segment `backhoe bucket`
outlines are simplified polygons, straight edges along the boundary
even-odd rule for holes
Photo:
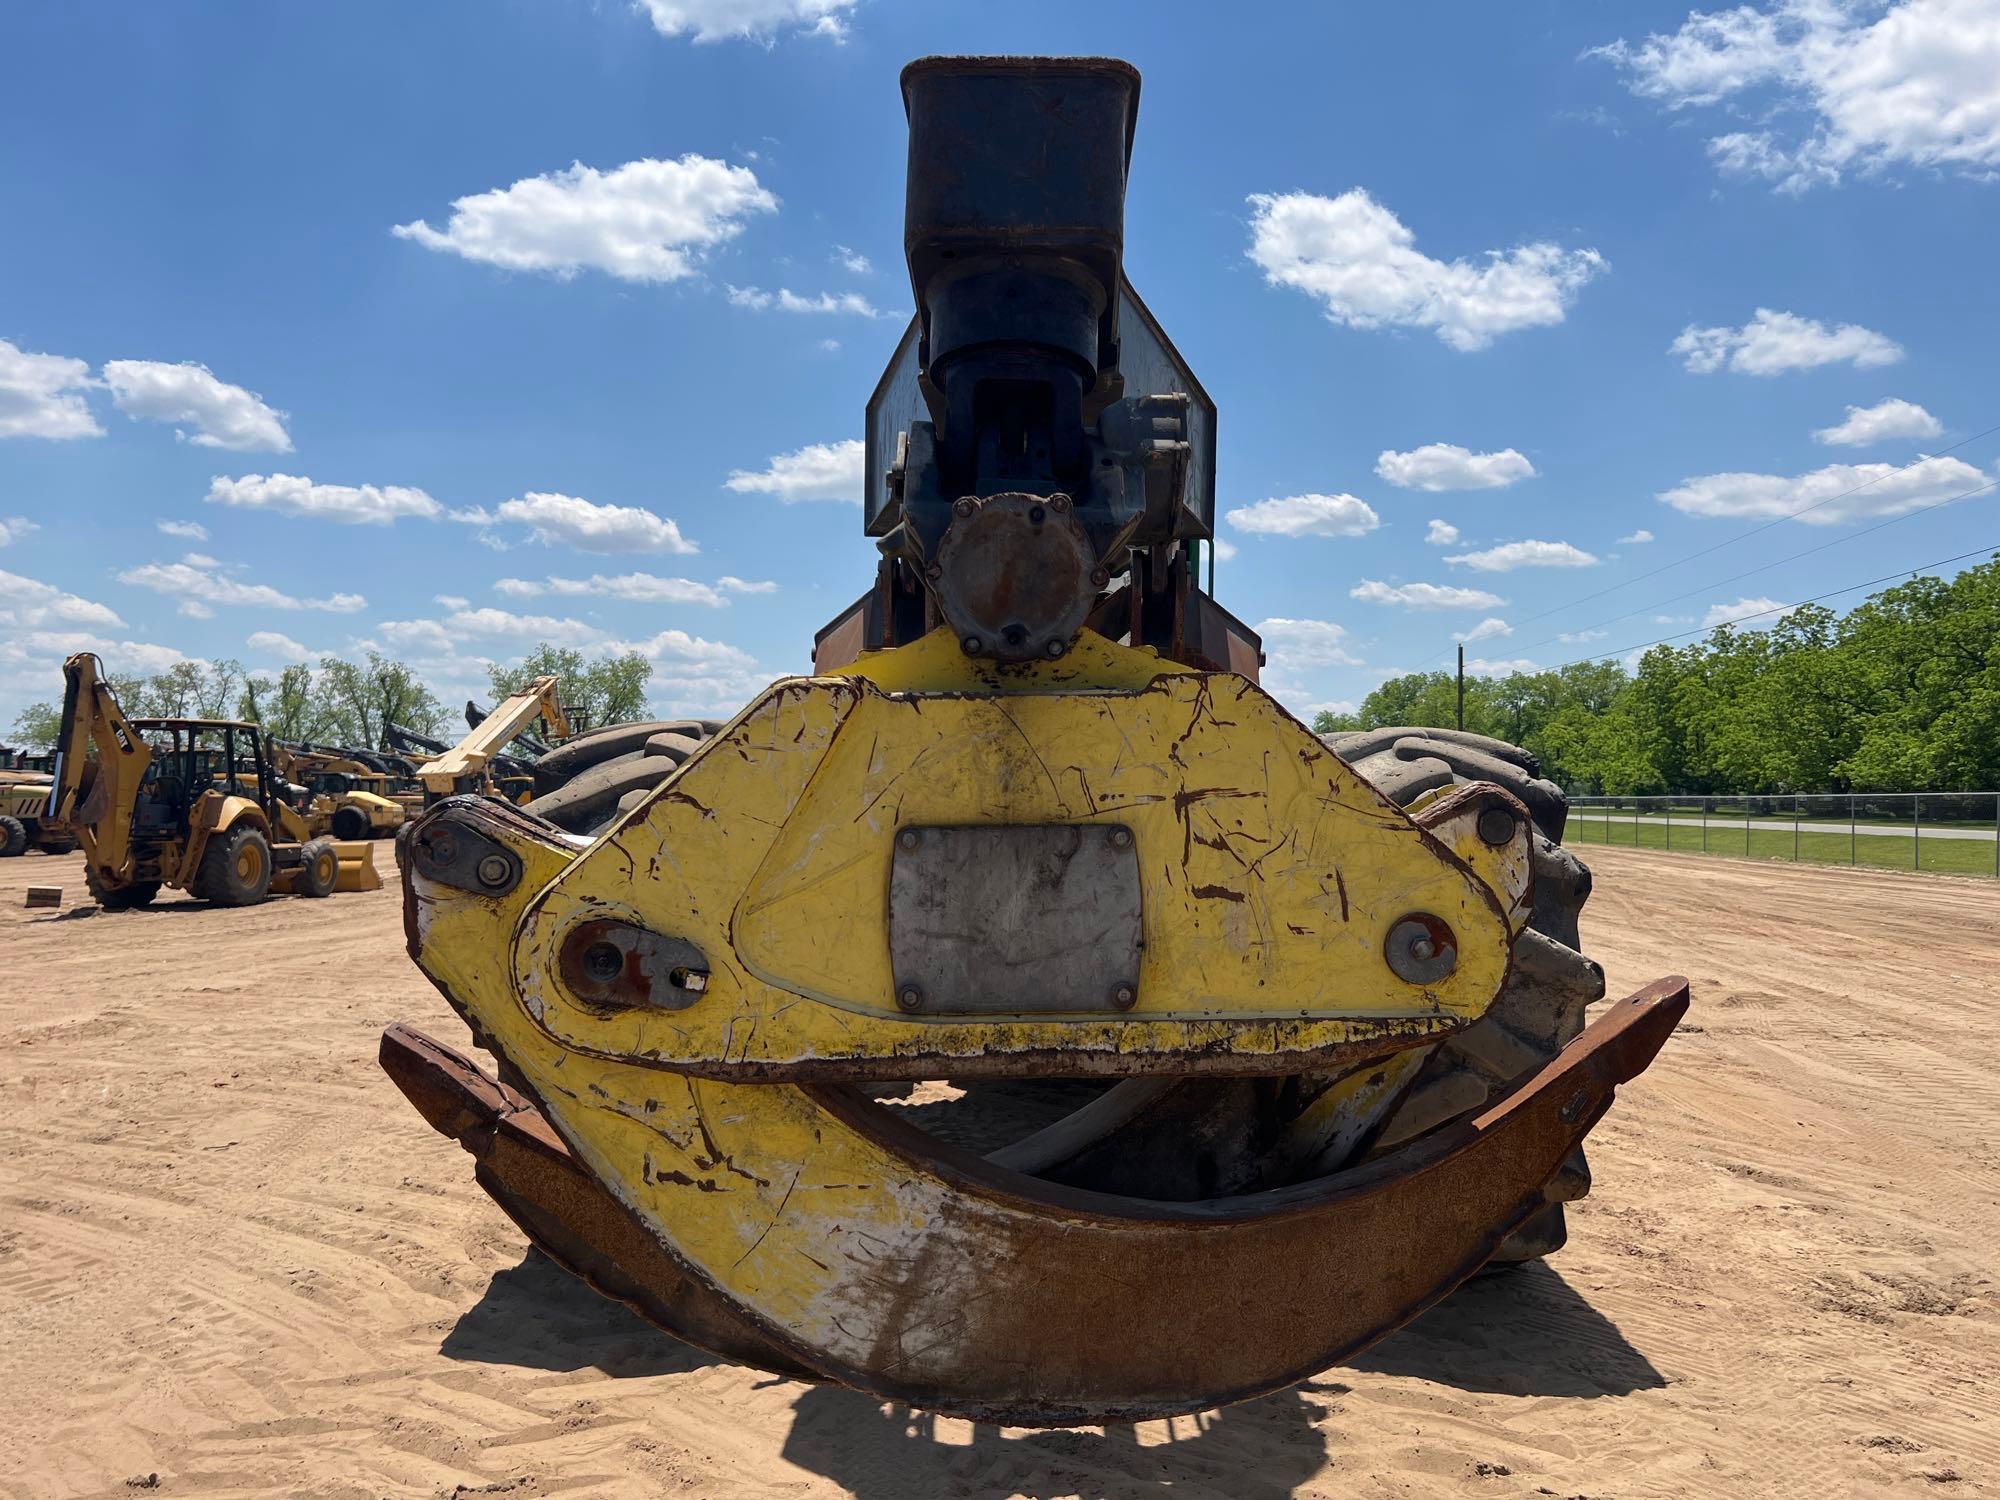
[[[374,864],[375,841],[365,840],[342,840],[335,843],[338,860],[338,873],[335,889],[341,892],[372,891],[382,889],[383,881]]]

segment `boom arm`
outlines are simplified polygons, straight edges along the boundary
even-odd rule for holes
[[[90,863],[115,873],[129,862],[131,826],[140,783],[151,763],[152,751],[132,729],[103,675],[97,655],[79,652],[64,663],[65,694],[46,821],[78,838]]]
[[[570,731],[557,694],[557,677],[543,675],[498,705],[454,747],[432,758],[417,770],[429,796],[440,797],[465,789],[469,783],[483,778],[496,755],[511,741],[538,718],[546,722],[556,737],[566,737]]]

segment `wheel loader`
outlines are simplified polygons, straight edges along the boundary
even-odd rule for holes
[[[79,842],[86,857],[85,884],[101,908],[116,910],[146,906],[163,887],[183,889],[218,906],[249,906],[274,893],[316,897],[382,887],[369,843],[312,836],[305,814],[284,799],[282,781],[258,725],[239,721],[125,717],[95,655],[81,652],[65,661],[65,693],[51,785],[46,793],[45,822]]]
[[[498,1064],[498,1074],[407,1025],[384,1033],[380,1062],[428,1122],[475,1157],[475,1178],[539,1248],[689,1343],[763,1369],[970,1419],[1045,1427],[1172,1416],[1272,1392],[1359,1353],[1484,1269],[1545,1256],[1563,1243],[1562,1204],[1589,1189],[1583,1137],[1667,1040],[1688,1001],[1685,980],[1663,978],[1583,1021],[1605,986],[1576,932],[1589,874],[1561,846],[1564,799],[1518,747],[1454,732],[1403,727],[1322,742],[1259,685],[1260,640],[1198,584],[1214,521],[1216,408],[1122,272],[1123,210],[1140,77],[1107,59],[925,58],[901,74],[910,134],[904,244],[917,311],[866,408],[864,527],[879,552],[872,586],[817,637],[812,675],[778,680],[591,839],[483,797],[443,798],[406,832],[405,929],[410,954]]]

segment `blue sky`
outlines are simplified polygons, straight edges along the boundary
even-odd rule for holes
[[[232,655],[255,668],[371,644],[416,662],[449,702],[540,639],[648,651],[660,709],[728,709],[809,659],[811,633],[865,587],[873,564],[856,503],[861,407],[911,307],[900,251],[904,134],[897,71],[931,52],[1109,52],[1145,74],[1128,209],[1127,270],[1220,405],[1221,601],[1268,633],[1271,686],[1296,710],[1357,700],[1388,674],[1446,662],[1459,635],[1477,663],[1552,665],[1785,603],[1999,540],[2000,419],[1992,264],[2000,161],[2000,0],[1794,1],[1691,16],[1684,6],[1551,1],[1423,6],[912,5],[893,0],[566,0],[149,7],[79,2],[0,14],[0,630],[0,721],[55,691],[61,655],[90,646],[124,669]]]

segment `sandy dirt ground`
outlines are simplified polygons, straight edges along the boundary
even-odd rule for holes
[[[1049,1433],[979,1429],[723,1365],[656,1332],[539,1258],[473,1184],[469,1159],[422,1124],[373,1064],[382,1025],[410,1018],[459,1043],[465,1033],[403,956],[393,891],[227,912],[171,897],[150,913],[26,912],[23,887],[55,880],[82,897],[77,856],[0,861],[0,1493],[23,1496],[716,1496],[1372,1496],[2000,1494],[2000,888],[1990,883],[1589,849],[1600,878],[1584,929],[1617,994],[1677,970],[1697,985],[1690,1022],[1590,1139],[1597,1192],[1572,1215],[1572,1245],[1546,1266],[1476,1282],[1360,1360],[1287,1394],[1173,1423]]]

